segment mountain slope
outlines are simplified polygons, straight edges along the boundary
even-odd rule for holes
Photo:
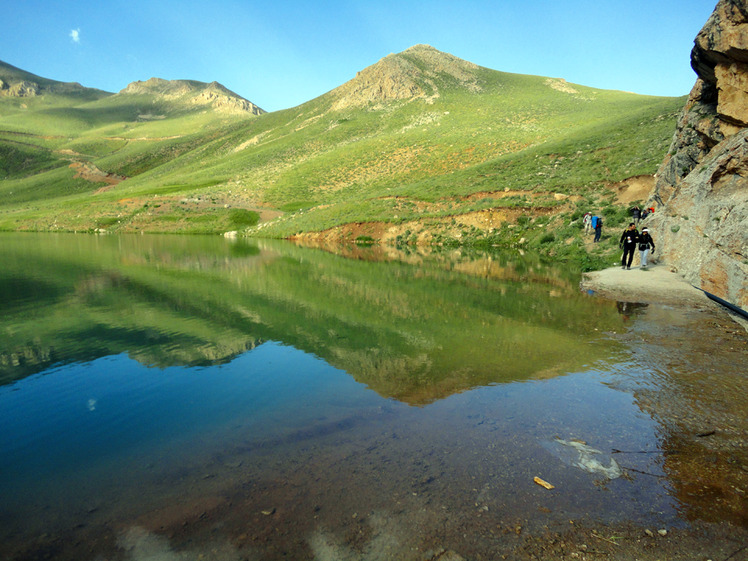
[[[72,136],[53,144],[58,152],[70,151],[102,172],[126,179],[115,184],[88,184],[58,171],[8,177],[0,186],[7,198],[0,208],[0,227],[7,229],[38,229],[212,232],[246,228],[256,211],[263,221],[252,234],[279,237],[369,222],[397,225],[416,221],[436,233],[436,223],[454,241],[465,234],[442,226],[493,210],[494,230],[529,214],[531,218],[565,209],[571,215],[577,210],[570,200],[607,208],[611,216],[619,211],[611,206],[613,193],[604,186],[634,176],[654,173],[665,152],[682,99],[649,97],[589,88],[550,78],[505,73],[477,66],[422,44],[397,54],[389,55],[329,93],[289,110],[238,118],[220,111],[196,111],[191,103],[193,82],[167,83],[155,80],[133,84],[118,94],[70,110]],[[42,122],[18,118],[13,125],[41,135]],[[55,184],[55,194],[41,185]],[[43,127],[55,124],[45,115]]]
[[[262,114],[263,110],[217,83],[207,84],[195,81],[169,81],[157,79],[134,83],[116,94],[45,79],[0,62],[0,80],[6,87],[0,99],[0,190],[4,195],[4,205],[35,203],[34,216],[57,213],[56,207],[44,209],[49,203],[77,194],[92,194],[105,187],[114,185],[147,169],[164,154],[173,157],[198,145],[218,127]],[[113,153],[121,154],[125,162],[115,170],[101,164],[99,159]],[[31,229],[48,229],[35,222]]]

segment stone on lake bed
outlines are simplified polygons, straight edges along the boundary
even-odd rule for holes
[[[565,440],[556,438],[551,441],[541,441],[543,447],[566,464],[583,470],[589,473],[599,474],[609,479],[615,479],[621,476],[623,472],[619,465],[610,455],[589,446],[585,443],[573,440]]]

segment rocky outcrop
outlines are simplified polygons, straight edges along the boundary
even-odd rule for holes
[[[10,97],[34,97],[40,93],[40,88],[38,84],[33,82],[23,80],[13,83],[6,82],[0,79],[0,95]]]
[[[212,82],[199,93],[192,101],[194,104],[203,105],[210,105],[219,110],[230,112],[236,112],[251,113],[255,115],[262,115],[265,111],[242,97],[232,92],[217,82]]]
[[[660,167],[650,201],[657,209],[649,223],[664,259],[675,267],[691,283],[744,308],[748,308],[748,8],[745,0],[720,0],[714,12],[696,38],[691,57],[691,64],[698,77],[680,117],[668,155]]]
[[[232,113],[250,113],[256,115],[260,115],[266,112],[244,98],[226,88],[218,82],[207,84],[202,82],[189,80],[166,80],[158,78],[152,78],[146,81],[134,81],[118,93],[122,95],[133,94],[133,95],[144,94],[156,95],[170,101],[181,101],[189,105],[195,105],[210,106],[217,110]]]

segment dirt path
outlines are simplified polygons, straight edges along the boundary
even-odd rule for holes
[[[580,286],[584,290],[593,292],[603,297],[615,300],[701,307],[709,307],[714,304],[703,292],[690,284],[667,266],[660,264],[654,264],[645,269],[634,267],[630,270],[624,270],[619,267],[613,267],[600,271],[585,273]]]
[[[93,182],[105,183],[108,185],[96,192],[104,191],[118,184],[126,179],[126,177],[102,171],[94,165],[87,162],[75,161],[68,166],[76,172],[75,178],[81,178]]]

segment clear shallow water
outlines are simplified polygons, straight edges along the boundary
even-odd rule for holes
[[[213,238],[37,236],[2,235],[2,318],[0,322],[0,497],[0,545],[6,557],[20,559],[51,551],[54,558],[145,557],[155,537],[171,536],[159,546],[169,551],[191,544],[220,550],[225,558],[345,557],[350,548],[380,547],[400,553],[430,544],[477,552],[498,528],[561,526],[572,520],[652,522],[677,526],[704,512],[682,487],[686,468],[668,465],[668,444],[689,428],[678,425],[678,412],[654,406],[652,394],[666,387],[672,398],[691,398],[678,380],[696,370],[698,357],[683,356],[690,343],[675,349],[680,364],[670,369],[657,359],[656,338],[664,325],[671,345],[704,319],[695,313],[653,306],[623,317],[615,304],[578,294],[578,275],[515,255],[403,254],[395,261],[373,249],[356,250],[347,258],[283,244],[236,244]],[[581,470],[550,445],[557,439],[578,439],[620,464],[626,476],[614,479]],[[732,376],[727,392],[743,389],[745,382]],[[551,492],[533,483],[536,476],[556,485]]]

